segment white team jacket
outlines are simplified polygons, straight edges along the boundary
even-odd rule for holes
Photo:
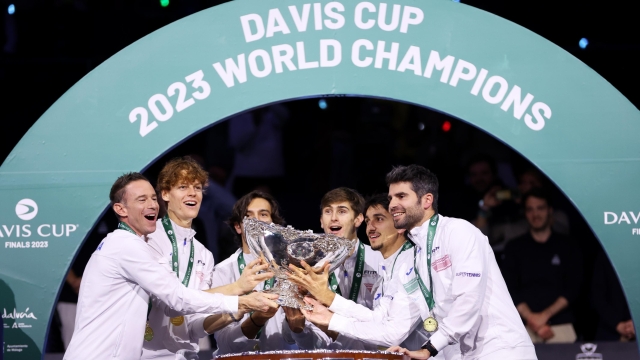
[[[260,351],[283,350],[292,350],[299,349],[308,350],[326,348],[331,340],[327,335],[308,321],[302,333],[293,333],[286,322],[284,311],[280,308],[274,317],[267,321],[258,339],[249,339],[241,332],[241,324],[249,317],[248,313],[238,322],[230,324],[214,334],[218,347],[215,355],[253,351],[259,347]],[[239,249],[231,256],[217,265],[214,270],[212,280],[212,288],[232,283],[238,280],[240,276],[237,260],[242,249]],[[245,263],[248,264],[257,258],[252,254],[244,254]],[[259,291],[263,289],[264,281],[256,286],[255,290]]]
[[[79,297],[74,334],[63,359],[137,359],[141,358],[149,296],[151,293],[175,310],[186,314],[193,313],[235,313],[238,309],[238,296],[225,296],[218,294],[210,294],[184,287],[175,275],[159,264],[153,250],[142,238],[123,230],[115,230],[103,240],[89,261],[85,270]]]
[[[383,258],[380,252],[372,250],[370,246],[364,244],[365,250],[365,264],[363,272],[363,276],[357,299],[357,303],[368,310],[374,308],[373,292],[375,284],[381,279],[378,270]],[[353,253],[347,258],[343,264],[334,271],[339,286],[344,300],[348,299],[353,281],[357,257],[357,250],[361,243],[359,240],[356,240],[356,247]],[[346,333],[339,332],[340,335],[328,345],[328,349],[369,350],[377,350],[376,346],[357,337],[350,336]],[[337,294],[336,298],[341,297]]]
[[[439,324],[438,330],[430,337],[432,345],[441,352],[449,345],[459,344],[463,359],[506,359],[513,360],[536,359],[535,350],[510,296],[486,236],[470,223],[464,220],[440,216],[432,248],[432,273],[435,302],[434,314]],[[426,252],[428,222],[410,231],[412,240],[419,246],[417,252],[417,265],[419,273],[426,286],[429,287]],[[415,286],[408,296],[420,305],[420,311],[422,319],[429,317],[429,309],[419,287]],[[405,285],[413,278],[411,273],[415,271],[413,262],[406,262],[401,265],[398,280]]]
[[[143,343],[143,350],[142,359],[182,359],[186,353],[196,355],[199,349],[198,344],[199,339],[208,335],[204,330],[203,323],[208,314],[194,314],[185,316],[183,325],[177,326],[170,323],[170,317],[180,315],[171,311],[166,304],[152,297],[154,301],[149,318],[149,322],[154,332],[154,337],[151,341]],[[214,261],[212,253],[194,238],[196,232],[190,228],[183,228],[171,221],[172,226],[176,236],[178,251],[180,281],[184,278],[188,264],[192,240],[194,245],[194,261],[190,280],[187,287],[191,289],[206,290],[211,288]],[[160,220],[158,220],[156,231],[148,236],[148,244],[159,254],[158,262],[171,272],[171,276],[176,277],[171,266],[173,248]],[[176,352],[181,355],[176,357]]]
[[[401,283],[392,279],[400,277],[401,264],[413,263],[413,247],[400,253],[401,249],[382,261],[379,270],[380,278],[374,286],[374,309],[371,310],[337,295],[329,309],[335,313],[329,324],[329,329],[377,346],[389,347],[395,345],[400,345],[406,348],[414,350],[420,348],[428,339],[430,335],[422,328],[422,323],[419,304],[409,298]],[[445,349],[443,358],[447,360],[460,359],[459,346],[452,346]]]

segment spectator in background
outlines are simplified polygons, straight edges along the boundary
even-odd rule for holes
[[[277,104],[239,115],[229,120],[229,145],[234,149],[234,164],[231,176],[229,180],[233,187],[233,193],[237,196],[245,194],[253,190],[258,190],[273,193],[284,174],[284,162],[282,138],[282,128],[289,115],[289,111],[284,105]]]
[[[554,232],[551,225],[553,211],[548,195],[540,189],[534,189],[522,198],[525,209],[526,218],[530,228],[528,233],[510,242],[506,247],[502,272],[517,309],[524,321],[528,332],[534,343],[570,343],[575,341],[577,337],[573,326],[574,318],[571,307],[579,294],[582,276],[582,259],[578,248],[572,245],[570,239]]]
[[[529,231],[529,224],[526,219],[522,205],[521,195],[529,193],[533,189],[547,188],[545,179],[542,173],[533,168],[529,168],[519,174],[518,181],[518,187],[514,190],[502,190],[487,196],[488,200],[484,204],[500,204],[504,201],[508,201],[513,202],[519,206],[517,212],[505,218],[505,221],[494,223],[491,227],[489,236],[495,253],[498,254],[502,253],[505,247],[508,242],[523,235]],[[568,215],[563,211],[556,208],[553,209],[551,226],[553,231],[556,233],[568,236],[570,227]]]
[[[457,216],[471,222],[489,237],[490,245],[494,245],[495,241],[491,238],[492,228],[495,224],[511,221],[513,217],[518,214],[518,205],[511,201],[502,201],[507,199],[503,198],[506,189],[500,180],[497,174],[497,166],[494,160],[490,157],[483,154],[479,154],[471,159],[468,164],[467,169],[468,187],[464,190],[460,204],[461,208],[457,211],[451,212]]]
[[[604,252],[598,253],[594,267],[593,282],[591,291],[592,304],[599,316],[598,326],[596,334],[596,340],[601,341],[627,341],[635,339],[636,335],[634,326],[626,299],[615,272]]]

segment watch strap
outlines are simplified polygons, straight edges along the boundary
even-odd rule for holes
[[[429,341],[420,348],[425,349],[429,351],[431,357],[435,357],[438,353],[438,350],[432,345],[431,341]]]

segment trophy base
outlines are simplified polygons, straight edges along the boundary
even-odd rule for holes
[[[303,297],[300,293],[298,287],[287,279],[278,277],[272,289],[264,292],[278,294],[279,298],[275,301],[281,306],[284,306],[292,308],[301,308],[305,310],[310,310],[314,309],[303,301]]]

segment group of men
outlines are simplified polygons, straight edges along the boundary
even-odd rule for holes
[[[249,250],[241,221],[248,216],[267,223],[284,224],[277,201],[269,194],[255,190],[238,199],[229,222],[237,235],[238,251],[215,266],[213,256],[196,238],[191,225],[198,213],[207,181],[207,173],[191,158],[179,158],[168,162],[159,174],[156,189],[139,173],[125,174],[116,180],[110,192],[111,205],[120,221],[118,229],[108,235],[97,248],[86,268],[80,290],[75,331],[64,359],[106,358],[127,359],[197,359],[199,339],[213,333],[218,344],[217,355],[257,350],[320,349],[388,350],[403,353],[415,359],[499,359],[536,360],[534,348],[510,296],[486,237],[467,221],[443,216],[438,213],[438,181],[435,175],[423,167],[415,165],[395,167],[387,176],[388,192],[365,200],[357,191],[346,188],[331,189],[321,200],[320,222],[324,232],[354,241],[353,252],[337,269],[330,273],[328,264],[318,271],[303,262],[300,268],[290,265],[290,280],[306,293],[304,300],[313,310],[278,306],[277,295],[262,291],[273,287],[275,279],[259,255]],[[364,221],[370,247],[357,238],[357,229]]]

